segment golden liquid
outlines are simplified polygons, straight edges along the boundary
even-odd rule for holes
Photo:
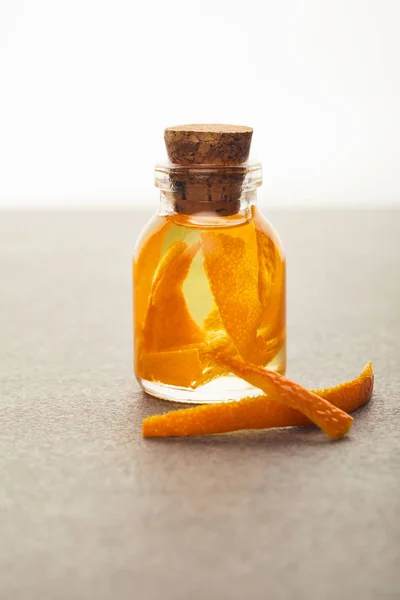
[[[226,217],[210,216],[208,220],[203,215],[200,223],[193,217],[178,215],[157,218],[158,228],[164,220],[170,222],[161,246],[160,259],[171,245],[177,242],[186,242],[189,247],[198,242],[202,243],[202,232],[213,232],[245,237],[251,228],[251,236],[257,234],[257,241],[268,248],[269,253],[273,255],[273,269],[267,256],[265,264],[263,255],[257,253],[258,269],[267,279],[269,294],[273,295],[276,309],[271,312],[271,316],[276,322],[265,322],[257,334],[268,342],[273,338],[279,338],[279,344],[276,352],[269,362],[263,366],[280,373],[284,375],[286,364],[285,314],[285,261],[279,240],[271,226],[255,208],[246,218],[241,215]],[[183,402],[215,402],[236,399],[259,394],[258,390],[236,376],[225,374],[205,384],[194,387],[173,386],[160,381],[146,379],[141,376],[140,362],[143,351],[143,333],[136,323],[135,340],[136,374],[141,385],[149,393],[158,397]],[[189,313],[195,323],[203,330],[205,318],[209,315],[216,303],[206,271],[202,247],[193,259],[182,287],[183,293]],[[146,240],[151,239],[153,224],[144,235],[136,252],[136,261],[138,256],[146,262]]]

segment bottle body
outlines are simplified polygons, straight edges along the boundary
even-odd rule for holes
[[[201,403],[241,399],[261,392],[229,372],[224,363],[223,356],[238,356],[247,361],[283,374],[286,368],[285,259],[280,240],[270,224],[260,213],[255,204],[255,191],[243,192],[239,208],[222,215],[216,210],[189,210],[187,214],[175,211],[176,204],[162,194],[162,210],[147,226],[137,243],[133,262],[134,304],[135,375],[144,390],[154,396],[175,401]]]

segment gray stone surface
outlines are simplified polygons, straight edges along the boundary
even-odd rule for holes
[[[270,214],[284,241],[288,254],[289,375],[310,386],[329,385],[356,375],[368,359],[374,360],[377,390],[370,405],[358,412],[350,438],[334,444],[314,428],[242,433],[185,440],[141,440],[141,418],[172,407],[142,394],[131,376],[131,303],[130,258],[135,238],[148,216],[144,213],[0,214],[0,599],[20,600],[137,599],[146,600],[269,599],[400,598],[400,363],[400,212],[279,212]]]

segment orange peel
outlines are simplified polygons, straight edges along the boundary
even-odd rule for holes
[[[218,308],[215,304],[209,314],[205,317],[203,326],[205,331],[213,331],[224,330],[224,329],[219,313]]]
[[[222,353],[227,353],[233,356],[237,354],[237,350],[224,329],[223,325],[220,318],[217,306],[214,306],[205,319],[203,327],[205,336],[204,341],[200,347],[200,352],[203,365],[203,377],[198,381],[198,385],[203,385],[217,378],[225,375],[229,373],[229,369],[225,366],[216,362],[216,358]]]
[[[350,381],[331,387],[321,389],[314,392],[332,404],[349,413],[356,410],[368,402],[372,396],[374,385],[374,374],[372,362],[368,362],[358,377]]]
[[[232,229],[229,234],[216,231],[207,231],[202,233],[204,261],[205,269],[216,305],[205,320],[205,330],[225,329],[227,335],[226,344],[235,346],[243,359],[258,365],[267,365],[283,347],[285,338],[284,321],[285,302],[284,293],[284,261],[278,254],[274,242],[264,231],[255,228],[254,223],[250,222],[244,226]]]
[[[190,246],[184,241],[176,241],[169,247],[163,256],[154,275],[151,293],[151,300],[143,333],[143,350],[152,352],[172,349],[202,342],[204,337],[203,332],[191,315],[182,291],[182,286],[194,258],[200,247],[200,241]]]
[[[295,382],[283,376],[237,359],[224,356],[219,358],[232,372],[252,385],[260,389],[272,399],[299,411],[317,425],[332,439],[339,439],[346,435],[351,427],[353,420],[348,414]]]
[[[138,374],[141,378],[152,381],[158,381],[166,384],[184,387],[192,387],[195,382],[201,378],[202,374],[202,366],[200,361],[199,352],[195,347],[190,349],[178,350],[149,353],[145,353],[140,362],[140,368]]]
[[[263,429],[281,427],[309,425],[313,422],[303,414],[293,408],[277,402],[265,395],[243,399],[239,401],[196,406],[192,408],[173,411],[163,415],[156,415],[144,419],[142,429],[144,437],[160,437],[191,436],[230,432],[245,429]],[[359,408],[368,402],[372,396],[374,381],[374,375],[371,362],[364,369],[357,378],[337,386],[313,391],[314,394],[329,401],[333,405],[342,410],[351,412]]]
[[[252,222],[243,226],[234,228],[228,234],[214,230],[201,232],[205,269],[223,327],[242,356],[246,358],[257,335],[257,330],[260,324],[261,312],[258,290],[258,251],[255,230]]]

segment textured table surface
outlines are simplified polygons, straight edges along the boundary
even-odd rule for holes
[[[314,428],[252,432],[185,440],[142,440],[140,430],[142,417],[173,407],[141,393],[131,374],[131,302],[130,259],[134,242],[148,215],[143,212],[4,214],[0,215],[0,599],[10,600],[138,599],[143,600],[264,599],[373,599],[400,598],[400,212],[277,212],[269,215],[283,238],[288,258],[288,287],[289,375],[314,388],[356,376],[367,360],[373,360],[376,374],[376,392],[370,404],[358,412],[350,437],[334,444]]]

